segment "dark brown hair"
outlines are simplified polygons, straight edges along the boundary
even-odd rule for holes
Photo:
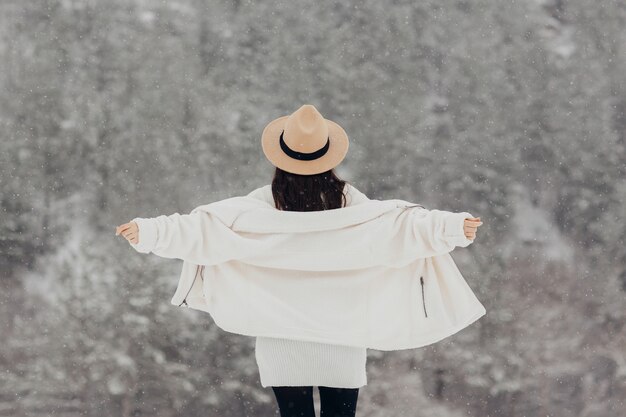
[[[275,173],[272,182],[272,192],[277,209],[289,211],[316,211],[327,210],[345,207],[346,199],[344,192],[345,181],[338,178],[332,169],[318,174],[308,175],[293,174],[276,167]]]

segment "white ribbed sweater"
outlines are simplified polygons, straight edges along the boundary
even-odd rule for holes
[[[366,367],[367,349],[363,348],[266,337],[256,337],[255,355],[259,371],[261,385],[265,387],[272,386],[323,386],[347,388],[357,388],[367,384]]]
[[[323,386],[349,388],[355,388],[367,385],[366,367],[367,353],[367,348],[345,346],[313,342],[267,337],[256,337],[255,356],[259,370],[260,380],[262,387],[275,386]],[[346,184],[345,190],[346,198],[346,206],[367,200],[366,196],[354,187]],[[274,206],[274,200],[271,191],[271,187],[266,186],[257,190],[256,197],[262,198]]]

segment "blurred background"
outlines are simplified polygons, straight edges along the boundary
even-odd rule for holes
[[[441,342],[419,349],[388,352],[368,350],[368,385],[360,390],[357,416],[545,416],[616,417],[626,415],[626,180],[626,5],[624,1],[548,0],[453,0],[328,2],[265,2],[205,0],[0,0],[0,371],[0,416],[278,416],[273,392],[260,386],[254,354],[254,338],[221,331],[207,314],[170,305],[183,261],[136,253],[114,228],[136,216],[184,213],[199,205],[243,194],[271,182],[273,168],[261,153],[260,138],[264,125],[309,103],[345,128],[351,140],[349,154],[335,172],[373,199],[401,198],[443,210],[468,211],[484,220],[475,245],[452,252],[455,262],[488,312],[478,322]]]

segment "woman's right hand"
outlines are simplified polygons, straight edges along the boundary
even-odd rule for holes
[[[464,232],[467,239],[474,240],[476,236],[477,227],[483,224],[482,220],[481,222],[479,217],[476,218],[466,218],[464,222]]]

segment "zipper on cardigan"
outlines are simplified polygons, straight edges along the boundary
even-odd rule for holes
[[[186,301],[186,299],[190,292],[196,280],[198,275],[198,271],[200,270],[201,266],[197,266],[196,273],[192,282],[183,300],[178,306],[182,306],[184,303],[187,307],[188,305],[188,303]],[[201,277],[202,279],[204,278],[202,277]],[[203,265],[202,268],[204,267]]]
[[[424,312],[425,317],[427,317],[426,307],[425,304],[424,287],[424,281],[423,276],[420,276],[420,281],[422,293],[422,297]]]

